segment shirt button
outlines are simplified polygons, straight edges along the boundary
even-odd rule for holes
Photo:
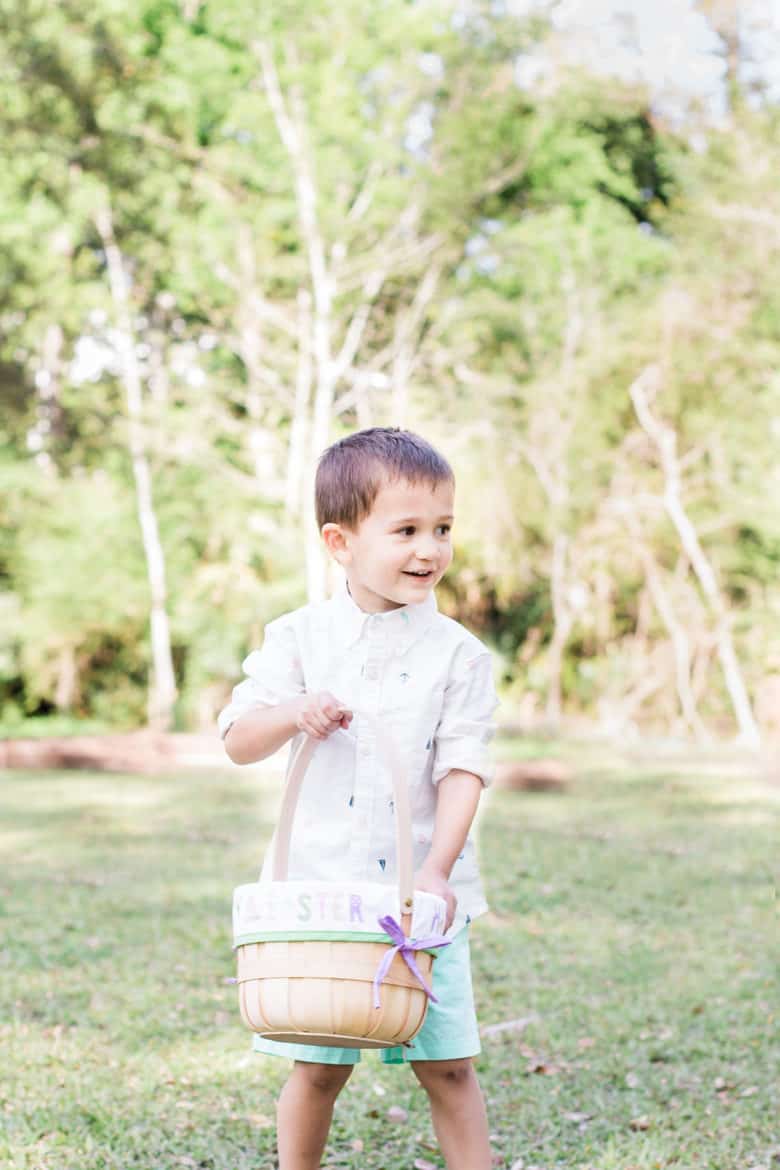
[[[366,757],[371,755],[371,747],[368,745],[363,745],[361,748],[361,755]]]
[[[366,677],[370,680],[376,680],[378,676],[377,668],[372,666],[366,669]]]

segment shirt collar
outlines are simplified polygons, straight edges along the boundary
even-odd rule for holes
[[[371,621],[381,626],[388,637],[388,641],[395,653],[403,653],[422,636],[438,612],[438,606],[434,593],[430,592],[423,601],[406,605],[383,613],[369,614],[362,610],[352,598],[345,578],[334,594],[332,601],[340,628],[345,632],[344,643],[349,648],[362,636],[367,623]]]

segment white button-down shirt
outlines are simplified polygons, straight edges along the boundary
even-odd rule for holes
[[[304,779],[293,828],[288,875],[290,879],[397,881],[393,786],[387,761],[380,758],[368,718],[361,718],[361,709],[374,715],[393,737],[409,781],[414,867],[420,868],[431,846],[436,808],[436,786],[452,768],[473,772],[487,785],[494,775],[487,747],[496,729],[492,719],[497,703],[490,650],[460,624],[440,613],[433,592],[423,601],[384,613],[368,614],[357,606],[344,583],[331,600],[302,607],[267,624],[262,649],[250,653],[242,665],[248,677],[234,688],[232,700],[217,718],[222,737],[239,717],[254,708],[275,705],[305,693],[327,690],[356,713],[348,730],[340,729],[318,744]],[[452,870],[450,882],[459,900],[451,935],[487,909],[471,835]],[[290,759],[303,738],[301,732],[292,739]]]

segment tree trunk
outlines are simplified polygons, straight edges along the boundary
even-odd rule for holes
[[[750,747],[760,746],[760,735],[731,635],[730,614],[718,586],[714,571],[700,543],[697,532],[684,507],[681,498],[681,476],[676,433],[670,426],[661,422],[651,413],[650,402],[660,386],[661,376],[659,366],[647,366],[630,388],[630,395],[640,423],[658,452],[665,483],[663,498],[664,506],[676,530],[705,597],[717,621],[716,636],[718,654],[739,730],[739,739]]]
[[[313,487],[317,460],[329,443],[332,417],[340,415],[347,403],[356,406],[361,425],[367,425],[372,417],[368,394],[372,380],[362,378],[352,370],[374,305],[391,269],[432,255],[441,245],[442,239],[434,233],[421,240],[417,232],[421,209],[414,195],[382,241],[373,247],[358,269],[361,294],[355,307],[341,316],[334,308],[338,293],[355,289],[355,269],[341,288],[337,279],[338,263],[348,253],[345,239],[333,240],[328,251],[318,215],[319,194],[303,97],[295,83],[283,92],[271,47],[261,40],[252,45],[261,69],[264,87],[280,138],[290,162],[301,241],[307,261],[311,311],[299,303],[299,320],[310,320],[310,340],[299,337],[299,364],[295,414],[298,427],[288,463],[287,488],[288,509],[294,507],[298,451],[306,451],[308,461],[302,475],[305,494],[302,513],[308,600],[321,601],[327,593],[326,563],[315,518]],[[396,391],[394,407],[402,416],[406,411],[405,394],[414,356],[413,338],[425,307],[435,289],[440,267],[433,264],[422,281],[406,318],[398,324],[394,383]],[[308,442],[301,436],[307,413],[302,406],[311,383],[314,393]],[[351,375],[355,392],[336,400],[336,391],[343,377]],[[357,197],[351,211],[352,218],[358,218],[369,199],[367,186]],[[295,62],[295,46],[287,45],[287,56]]]
[[[57,468],[50,451],[52,440],[61,435],[63,426],[63,413],[60,398],[63,362],[62,353],[64,342],[63,330],[58,323],[52,323],[45,329],[40,363],[35,373],[36,399],[36,419],[27,436],[28,447],[34,454],[35,461],[42,471],[51,476],[56,476]]]
[[[740,41],[740,11],[742,7],[741,0],[704,0],[703,6],[705,14],[724,45],[725,81],[729,104],[732,112],[739,106],[741,98],[740,70],[742,54],[742,47]]]
[[[121,252],[115,239],[110,208],[106,207],[95,215],[96,226],[103,243],[116,322],[121,374],[126,398],[130,452],[136,491],[136,500],[151,596],[150,624],[152,659],[152,676],[148,701],[148,720],[151,727],[160,730],[169,730],[172,724],[176,690],[167,611],[165,561],[155,512],[149,464],[146,453],[142,416],[142,383],[136,352],[128,286]]]
[[[570,440],[574,424],[575,412],[572,400],[576,388],[575,362],[584,327],[584,317],[579,304],[575,278],[566,270],[561,282],[568,309],[562,345],[559,384],[560,398],[547,398],[532,419],[527,441],[521,441],[519,447],[533,470],[548,500],[552,533],[550,580],[553,632],[547,655],[548,683],[546,718],[553,727],[559,726],[562,712],[562,672],[565,649],[574,624],[574,614],[569,600],[570,582],[569,576],[570,546],[566,529],[570,498],[568,461]]]
[[[72,644],[64,644],[60,650],[57,663],[57,678],[54,698],[55,706],[59,712],[67,712],[73,709],[78,691],[78,673],[75,649]]]
[[[409,381],[414,368],[419,346],[419,334],[424,314],[435,294],[443,266],[442,261],[434,261],[427,269],[419,284],[410,307],[397,316],[394,334],[391,380],[392,390],[391,415],[392,425],[406,427],[409,402]]]
[[[307,593],[310,601],[323,601],[327,592],[326,562],[316,518],[314,491],[317,461],[321,453],[328,444],[331,409],[333,402],[333,385],[326,376],[318,377],[315,395],[314,414],[309,451],[305,474],[304,532]]]
[[[316,187],[305,144],[300,95],[292,93],[292,113],[282,92],[274,60],[268,45],[259,41],[255,47],[261,65],[266,92],[281,140],[291,161],[299,224],[307,256],[313,303],[311,350],[314,364],[315,397],[307,466],[304,473],[305,494],[303,514],[307,593],[310,602],[323,600],[326,593],[325,563],[316,524],[313,495],[314,478],[317,458],[328,442],[334,396],[335,374],[332,352],[332,283],[318,221]]]
[[[690,642],[687,631],[677,620],[671,600],[665,588],[655,559],[651,551],[639,536],[638,525],[634,522],[631,529],[639,556],[642,563],[649,591],[656,609],[669,635],[673,649],[677,695],[684,720],[699,742],[711,742],[711,738],[697,711],[696,702],[691,685],[691,657]]]
[[[298,318],[298,335],[296,389],[288,452],[285,497],[285,512],[288,517],[301,515],[304,469],[307,452],[307,439],[310,423],[309,416],[313,373],[311,355],[311,297],[307,289],[300,289],[297,296]]]
[[[566,599],[568,537],[563,532],[557,532],[553,541],[551,576],[550,580],[553,617],[553,635],[547,652],[548,674],[548,691],[546,705],[546,719],[552,727],[559,727],[562,711],[562,677],[563,657],[573,623],[571,612]]]
[[[266,393],[269,373],[263,360],[264,338],[252,236],[246,224],[239,223],[237,232],[239,297],[238,310],[238,350],[246,372],[245,402],[248,421],[248,446],[254,476],[260,496],[278,498],[280,493],[274,451],[275,420],[269,420],[269,407],[273,402]]]

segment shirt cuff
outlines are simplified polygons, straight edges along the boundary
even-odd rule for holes
[[[484,741],[480,738],[468,739],[460,737],[450,752],[445,745],[436,755],[432,773],[432,781],[436,786],[453,769],[466,771],[478,776],[484,787],[488,787],[494,779],[495,765],[486,753]]]

